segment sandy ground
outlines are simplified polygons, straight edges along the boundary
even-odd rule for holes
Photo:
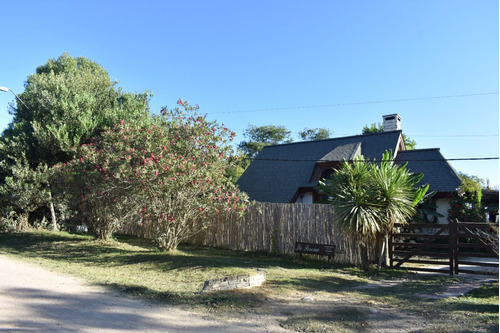
[[[0,332],[91,332],[95,333],[114,332],[200,332],[204,333],[215,332],[288,332],[272,322],[247,322],[243,321],[222,323],[207,319],[199,315],[172,307],[152,305],[137,299],[128,298],[104,288],[88,284],[82,280],[58,274],[36,266],[13,260],[0,254]]]

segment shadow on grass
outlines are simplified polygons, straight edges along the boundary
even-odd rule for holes
[[[352,290],[353,287],[358,286],[363,283],[352,279],[332,276],[313,276],[309,278],[305,277],[289,277],[278,279],[268,282],[269,285],[273,287],[285,287],[299,291],[308,292],[328,292],[332,293]]]

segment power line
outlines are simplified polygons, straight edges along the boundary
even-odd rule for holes
[[[498,92],[490,92],[486,93],[465,94],[455,95],[448,95],[425,97],[420,97],[399,99],[385,100],[364,101],[358,102],[340,103],[320,105],[297,106],[289,107],[267,108],[260,109],[246,110],[223,111],[221,112],[207,112],[207,114],[220,114],[235,113],[258,112],[275,111],[286,110],[301,109],[320,108],[331,107],[348,106],[355,105],[372,104],[387,103],[402,102],[423,100],[442,99],[450,98],[469,97],[475,96],[494,95],[498,95]]]
[[[467,134],[461,135],[463,134],[457,135],[413,135],[412,133],[412,137],[454,137],[497,137],[500,135],[498,134],[490,134],[492,135],[484,134]]]
[[[447,158],[439,159],[400,159],[380,160],[375,160],[375,162],[387,161],[398,162],[431,162],[454,161],[471,161],[494,160],[499,160],[499,157],[480,157],[478,158],[455,158],[445,159]],[[272,161],[295,162],[342,162],[345,160],[324,160],[318,159],[320,160],[314,159],[295,159],[261,158],[256,158],[252,160],[265,161]],[[360,162],[371,162],[371,160],[363,160]]]

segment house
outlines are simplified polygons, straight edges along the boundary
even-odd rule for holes
[[[392,150],[395,161],[401,164],[408,162],[407,168],[412,172],[425,174],[421,183],[430,185],[429,191],[436,191],[434,198],[437,205],[437,212],[445,216],[440,222],[446,223],[448,213],[450,192],[455,192],[462,182],[455,171],[440,152],[439,148],[406,150],[401,129],[401,117],[397,114],[383,116],[384,126],[384,132],[367,135],[359,135],[322,140],[275,145],[266,147],[260,152],[240,178],[238,184],[241,190],[247,192],[250,199],[262,202],[285,203],[314,203],[320,200],[321,196],[315,189],[319,180],[327,177],[345,160],[352,161],[356,156],[363,155],[367,160],[380,159],[386,150]]]

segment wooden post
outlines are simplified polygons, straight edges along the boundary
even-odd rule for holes
[[[390,267],[393,268],[394,258],[393,259],[394,255],[393,253],[394,251],[394,247],[393,243],[394,239],[394,227],[389,234],[389,244],[388,248],[389,252],[389,257]]]
[[[455,270],[455,274],[459,275],[459,223],[458,219],[455,219],[453,224],[454,226],[454,232],[453,230],[454,236],[454,260]]]
[[[455,246],[455,240],[453,224],[453,220],[451,219],[449,220],[448,221],[448,250],[449,256],[450,270],[450,275],[453,275],[453,264],[455,256],[455,250],[454,252]]]

